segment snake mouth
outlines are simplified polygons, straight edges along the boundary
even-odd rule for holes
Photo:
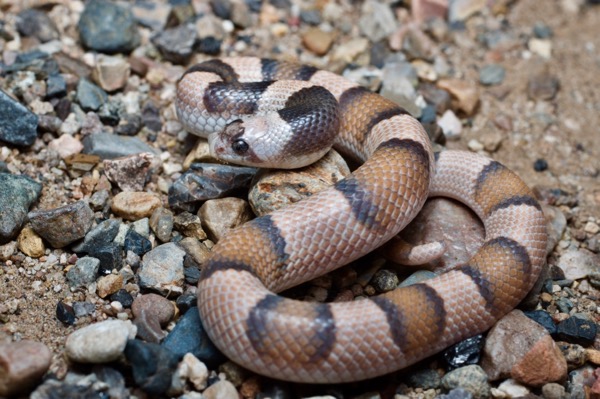
[[[209,148],[210,155],[215,158],[219,159],[221,154],[223,154],[224,150],[223,146],[219,144],[219,133],[215,132],[208,135],[207,140],[208,140]]]

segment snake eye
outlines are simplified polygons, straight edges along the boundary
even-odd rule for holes
[[[244,154],[245,153],[249,150],[249,146],[247,142],[243,139],[239,138],[232,142],[232,143],[231,147],[234,152],[240,155]]]

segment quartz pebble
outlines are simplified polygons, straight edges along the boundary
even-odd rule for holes
[[[136,332],[136,328],[130,321],[112,320],[108,320],[101,322],[92,324],[75,331],[68,336],[65,345],[65,352],[68,358],[75,362],[96,364],[110,362],[115,360],[122,354],[129,339],[134,339]]]
[[[167,243],[158,246],[144,255],[142,262],[138,271],[139,283],[141,287],[155,290],[162,294],[166,295],[170,293],[181,293],[184,280],[184,272],[183,261],[185,253],[176,243]]]
[[[161,206],[161,201],[159,197],[152,193],[137,191],[129,191],[125,192],[121,192],[114,197],[111,208],[114,213],[128,220],[134,221],[151,216],[154,210]]]

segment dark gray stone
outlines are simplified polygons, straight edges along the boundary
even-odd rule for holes
[[[28,146],[32,145],[37,137],[38,116],[0,89],[0,140],[16,146]]]
[[[95,306],[93,303],[85,301],[78,301],[73,303],[73,308],[75,316],[76,317],[78,318],[86,316],[91,315],[95,312]]]
[[[31,204],[37,200],[42,190],[42,185],[26,176],[20,175],[14,175],[6,173],[0,173],[0,244],[5,244],[11,240],[17,235],[26,219],[27,213]]]
[[[84,111],[98,111],[108,100],[108,94],[98,86],[86,79],[83,78],[79,80],[76,91],[76,100]]]
[[[24,36],[31,36],[36,38],[41,42],[46,42],[60,38],[59,37],[59,33],[57,28],[53,21],[48,16],[46,13],[36,9],[28,9],[21,12],[17,16],[17,30]]]
[[[144,342],[139,340],[129,340],[125,349],[124,353],[132,368],[134,381],[144,391],[152,395],[163,396],[171,385],[172,376],[176,369],[179,360],[177,356],[157,344]]]
[[[88,2],[80,18],[78,26],[82,43],[87,48],[101,52],[108,53],[128,53],[139,45],[140,39],[139,33],[131,10],[129,6],[121,5],[105,0],[93,0]]]
[[[58,208],[47,210],[39,210],[28,213],[28,217],[34,230],[55,248],[61,248],[84,237],[91,227],[93,222],[93,212],[86,201],[78,201]]]
[[[117,219],[108,219],[101,222],[87,233],[83,241],[77,245],[72,247],[73,250],[78,253],[88,253],[93,251],[97,247],[109,244],[114,240],[118,233],[121,225],[121,221]]]
[[[115,158],[147,152],[157,154],[158,152],[153,148],[136,137],[125,137],[108,133],[97,133],[85,137],[82,141],[84,146],[83,153],[97,155],[102,159],[115,159]]]
[[[188,62],[193,52],[197,36],[196,27],[192,24],[185,24],[173,28],[167,29],[152,38],[152,42],[158,49],[163,57],[168,61],[178,64],[184,64]]]
[[[481,68],[479,72],[479,79],[480,83],[487,86],[492,85],[496,85],[501,84],[504,80],[506,72],[503,66],[496,64],[489,64]]]
[[[70,287],[75,288],[85,286],[95,281],[98,276],[98,272],[100,264],[100,260],[96,258],[86,256],[78,259],[75,265],[67,272],[66,277]]]

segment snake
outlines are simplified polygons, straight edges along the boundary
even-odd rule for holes
[[[516,307],[534,285],[545,262],[547,234],[543,212],[531,189],[513,171],[488,157],[465,151],[446,150],[435,153],[421,124],[396,103],[337,74],[308,65],[255,57],[233,57],[208,60],[189,67],[178,81],[175,103],[178,118],[188,132],[208,138],[211,153],[224,161],[263,167],[295,168],[314,161],[333,148],[361,165],[349,175],[326,189],[290,205],[254,219],[230,231],[216,243],[208,261],[203,265],[197,291],[197,301],[202,323],[212,342],[232,361],[259,374],[282,380],[306,383],[333,383],[358,381],[398,371],[467,338],[489,330],[496,321]],[[428,197],[443,196],[458,200],[474,211],[482,222],[486,233],[482,245],[469,261],[421,282],[381,294],[343,302],[306,302],[279,295],[282,291],[347,264],[376,249],[397,235],[418,213]]]

